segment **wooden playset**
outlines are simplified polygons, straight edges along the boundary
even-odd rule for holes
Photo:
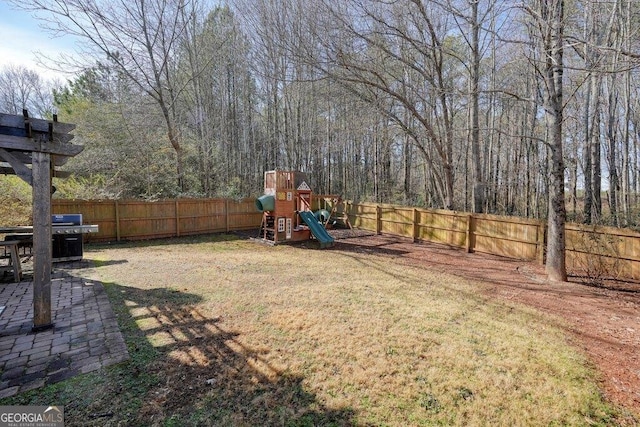
[[[323,224],[317,219],[312,210],[312,191],[308,184],[306,175],[298,171],[282,171],[277,170],[265,172],[264,189],[264,195],[256,199],[256,208],[263,213],[260,233],[260,237],[275,244],[286,242],[297,242],[309,240],[312,235],[319,241],[321,248],[333,246],[334,240],[327,232]]]

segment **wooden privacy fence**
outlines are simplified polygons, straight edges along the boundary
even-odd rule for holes
[[[521,218],[376,204],[346,202],[344,209],[354,227],[382,233],[411,238],[415,241],[435,242],[461,248],[469,252],[480,252],[517,259],[544,261],[546,241],[546,222]],[[81,213],[85,224],[99,224],[99,233],[86,236],[87,240],[96,242],[160,238],[255,229],[260,227],[262,214],[256,210],[254,198],[238,201],[227,199],[180,199],[149,202],[129,200],[86,201],[57,199],[53,201],[52,212],[56,214],[69,213]],[[574,273],[594,276],[640,279],[640,233],[623,229],[566,224],[566,257],[568,269]],[[324,208],[331,208],[325,202]]]
[[[351,203],[347,202],[347,208],[352,226],[372,231],[411,238],[415,241],[423,241],[439,243],[461,248],[469,252],[479,252],[503,256],[516,259],[544,261],[546,242],[546,222],[522,218],[426,209],[383,204]],[[565,228],[566,232],[566,258],[568,270],[576,274],[584,274],[591,277],[608,277],[640,279],[640,234],[630,230],[574,224],[567,224]]]
[[[83,224],[99,224],[99,233],[85,236],[89,241],[105,241],[136,240],[203,234],[260,228],[262,214],[256,210],[254,198],[238,201],[227,199],[179,199],[150,202],[131,200],[107,200],[103,201],[65,200],[58,199],[53,201],[52,210],[53,214],[78,213],[83,214]]]

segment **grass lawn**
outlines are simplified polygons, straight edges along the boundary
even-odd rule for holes
[[[557,318],[545,318],[532,309],[484,298],[477,291],[479,285],[447,273],[395,264],[391,257],[344,249],[318,250],[304,246],[266,246],[229,236],[210,236],[133,244],[85,247],[85,257],[95,261],[95,268],[70,272],[103,281],[131,354],[131,361],[8,399],[0,404],[64,404],[67,425],[164,425],[271,425],[294,426],[335,425],[487,425],[514,426],[616,425],[619,410],[602,401],[596,379],[584,356],[567,342]]]

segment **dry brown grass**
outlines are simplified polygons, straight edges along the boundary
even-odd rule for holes
[[[158,355],[147,368],[159,378],[157,384],[146,391],[137,419],[156,425],[520,425],[567,425],[608,424],[613,410],[602,402],[597,385],[582,355],[568,345],[556,319],[546,319],[530,308],[483,299],[475,284],[450,274],[397,264],[375,254],[341,250],[340,244],[331,250],[317,250],[304,246],[265,246],[247,241],[207,237],[88,249],[84,255],[99,262],[94,270],[81,272],[107,282],[115,305],[120,301]]]

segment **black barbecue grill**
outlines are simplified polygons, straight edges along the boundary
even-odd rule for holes
[[[51,229],[52,237],[52,262],[70,261],[81,260],[83,257],[83,234],[94,233],[98,233],[99,229],[99,225],[82,225],[82,214],[62,214],[60,215],[52,215],[52,225]],[[31,255],[33,244],[33,226],[18,226],[16,227],[0,227],[0,234],[4,234],[4,241],[18,241],[18,251],[24,255]]]
[[[83,234],[97,232],[99,227],[96,225],[82,225],[82,214],[62,214],[58,215],[52,215],[52,261],[55,262],[81,260],[83,257]]]

